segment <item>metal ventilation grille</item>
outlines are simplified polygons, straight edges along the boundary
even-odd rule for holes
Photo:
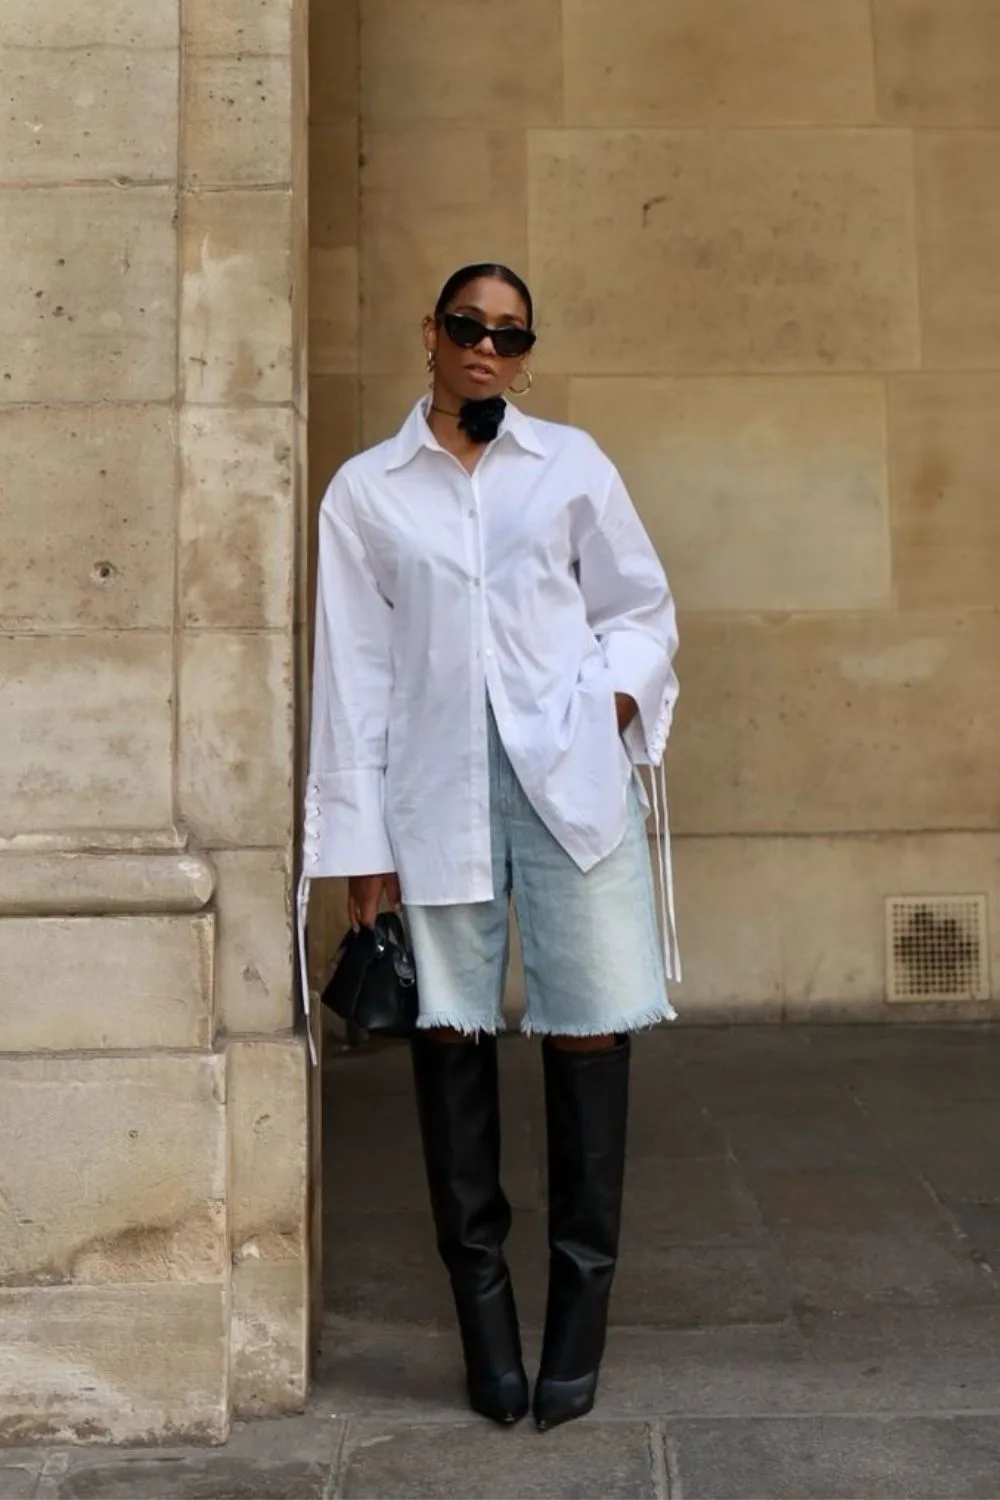
[[[987,933],[987,904],[985,895],[955,896],[888,897],[886,905],[887,999],[894,1002],[924,1001],[989,1000],[990,992]]]

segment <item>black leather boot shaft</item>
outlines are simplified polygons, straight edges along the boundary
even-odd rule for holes
[[[450,1276],[463,1344],[470,1401],[474,1409],[504,1424],[519,1420],[527,1411],[528,1397],[513,1290],[502,1248],[511,1224],[511,1210],[500,1185],[500,1128],[496,1039],[491,1037],[452,1043],[439,1042],[417,1034],[411,1049],[426,1169],[439,1252]]]
[[[623,1036],[610,1049],[594,1052],[561,1050],[547,1040],[543,1046],[548,1148],[550,1274],[543,1349],[533,1411],[539,1427],[547,1428],[584,1414],[593,1407],[600,1363],[605,1347],[609,1301],[619,1248],[627,1128],[630,1039]]]

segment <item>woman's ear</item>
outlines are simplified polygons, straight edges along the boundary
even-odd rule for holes
[[[428,316],[423,319],[422,326],[423,347],[427,353],[435,353],[437,346],[437,326],[433,317]]]

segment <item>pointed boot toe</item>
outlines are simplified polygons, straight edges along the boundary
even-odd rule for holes
[[[522,1420],[529,1410],[530,1403],[527,1377],[523,1368],[509,1371],[503,1376],[480,1380],[469,1378],[468,1389],[470,1406],[477,1413],[503,1426],[512,1426]]]
[[[569,1380],[557,1380],[540,1377],[536,1385],[533,1403],[533,1415],[538,1431],[545,1431],[587,1415],[594,1407],[596,1395],[598,1376],[596,1371],[578,1378]]]

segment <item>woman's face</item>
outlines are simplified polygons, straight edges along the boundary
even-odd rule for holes
[[[496,352],[490,338],[485,336],[471,348],[458,347],[449,337],[443,324],[438,324],[431,318],[424,323],[424,347],[434,354],[436,384],[458,401],[478,400],[503,394],[514,381],[526,362],[526,356],[503,357]],[[490,277],[468,282],[444,311],[474,319],[491,329],[508,327],[527,328],[527,310],[519,293],[502,281]]]

